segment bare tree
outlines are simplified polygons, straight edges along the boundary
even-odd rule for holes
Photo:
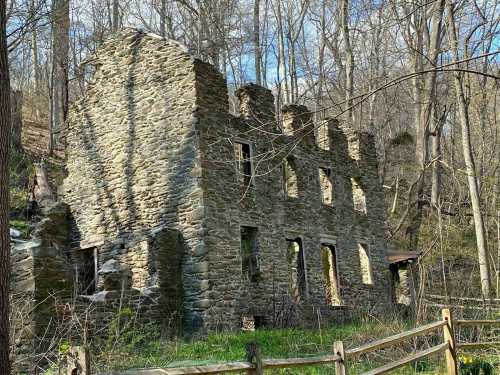
[[[440,157],[440,144],[441,122],[436,120],[437,114],[436,105],[437,101],[436,96],[436,80],[437,72],[433,71],[426,76],[424,90],[424,102],[420,119],[422,123],[418,126],[424,130],[424,143],[428,137],[428,134],[432,133],[432,145],[431,154],[434,161],[432,169],[432,186],[431,203],[437,206],[439,193],[439,169],[440,165],[437,161]],[[431,33],[429,43],[429,49],[428,60],[432,67],[436,67],[439,54],[441,37],[441,25],[444,9],[444,0],[439,0],[434,3],[432,10],[431,23]]]
[[[465,163],[468,184],[474,222],[480,271],[482,293],[484,298],[490,298],[490,282],[489,257],[487,251],[487,245],[485,229],[481,209],[479,191],[476,175],[476,170],[472,148],[470,130],[470,123],[468,107],[463,81],[463,76],[460,70],[459,59],[459,46],[454,14],[455,9],[451,0],[446,0],[446,4],[448,21],[448,37],[453,61],[457,70],[453,72],[453,76],[460,122],[461,128],[463,155]]]
[[[280,104],[287,104],[291,103],[289,86],[287,75],[287,67],[285,53],[285,41],[283,19],[282,4],[282,0],[277,0],[277,5],[275,11],[275,15],[277,22],[278,46],[278,80],[279,92],[281,99]]]

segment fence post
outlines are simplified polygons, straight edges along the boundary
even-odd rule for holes
[[[442,309],[442,316],[446,323],[443,327],[443,331],[444,341],[448,343],[449,347],[445,352],[446,363],[447,369],[447,375],[456,375],[458,374],[456,354],[456,347],[454,331],[452,312],[448,309]]]
[[[255,366],[255,370],[247,370],[247,375],[264,375],[260,346],[256,342],[251,342],[246,345],[246,356],[248,362],[252,362]]]
[[[66,375],[91,375],[90,364],[90,353],[87,347],[81,346],[76,346],[69,349],[67,355],[67,362]]]
[[[333,348],[334,350],[334,354],[340,356],[340,361],[336,361],[335,364],[335,374],[338,375],[345,375],[348,373],[347,372],[345,364],[345,355],[344,346],[342,341],[335,341],[334,344]]]

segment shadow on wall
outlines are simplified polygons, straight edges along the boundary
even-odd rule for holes
[[[143,111],[147,111],[146,104],[141,104],[140,93],[137,78],[143,66],[138,67],[141,57],[141,43],[146,34],[138,33],[129,46],[131,59],[127,67],[127,80],[121,88],[125,94],[127,111],[126,128],[121,130],[127,132],[124,165],[119,165],[123,170],[123,185],[125,197],[121,199],[115,194],[113,182],[107,181],[111,167],[116,169],[117,165],[111,165],[96,146],[99,136],[96,131],[96,124],[89,110],[89,102],[84,106],[83,113],[86,123],[81,128],[80,138],[86,150],[85,157],[95,176],[92,188],[96,200],[96,204],[104,218],[100,225],[106,225],[105,231],[111,238],[106,239],[123,238],[128,239],[138,232],[162,225],[182,231],[188,213],[184,208],[197,184],[194,172],[197,154],[194,129],[185,130],[182,139],[166,139],[165,142],[172,142],[172,147],[162,148],[162,154],[153,155],[144,147],[150,141],[141,134],[138,121],[142,121]],[[202,282],[193,265],[200,262],[204,254],[199,255],[196,260],[191,259],[191,249],[197,244],[189,238],[179,237],[172,248],[172,242],[158,242],[158,246],[167,246],[169,253],[172,249],[183,252],[184,261],[180,260],[175,272],[186,278],[179,283],[175,282],[182,295],[182,282],[187,282],[192,293],[188,297],[190,316],[184,317],[186,325],[196,331],[203,323],[202,309],[193,308],[200,297]],[[152,192],[167,198],[157,203],[153,200],[153,215],[142,210],[149,210],[151,205],[142,205],[141,199],[149,199],[149,191],[139,191],[133,187],[142,176],[138,176],[140,168],[151,168],[153,176],[159,174],[161,180],[161,188],[167,191],[158,193],[154,184],[148,185]],[[157,216],[158,223],[141,222]],[[164,108],[169,108],[169,97],[163,94],[165,102]],[[170,127],[178,124],[161,122],[159,126]],[[167,165],[160,160],[169,160],[177,164]],[[152,255],[150,250],[148,257],[150,263]],[[158,132],[164,132],[165,128],[159,128]],[[141,158],[152,158],[141,162]],[[77,238],[77,243],[81,242],[83,238]],[[101,150],[108,154],[110,150]],[[179,272],[181,265],[184,270]],[[147,88],[155,90],[154,86]],[[91,183],[89,180],[82,183]],[[196,210],[197,206],[190,209]]]
[[[178,337],[182,334],[182,306],[183,296],[182,273],[178,271],[181,270],[185,243],[179,231],[166,228],[153,234],[149,246],[148,262],[150,275],[157,276],[156,284],[160,290],[160,295],[161,325],[166,330],[162,336],[167,337],[175,336]]]

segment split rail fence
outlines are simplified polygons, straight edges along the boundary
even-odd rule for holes
[[[260,348],[256,343],[247,344],[247,361],[188,367],[152,369],[140,369],[109,373],[100,375],[184,375],[228,373],[243,372],[249,375],[262,375],[266,369],[277,369],[318,365],[333,364],[335,368],[335,375],[346,375],[349,362],[364,354],[366,354],[401,343],[415,337],[442,330],[443,342],[427,349],[416,352],[403,358],[363,373],[362,375],[370,375],[385,374],[404,366],[436,354],[442,354],[446,362],[446,375],[458,375],[458,367],[457,350],[470,350],[496,347],[500,347],[500,342],[458,343],[455,338],[455,328],[469,326],[500,326],[500,320],[453,320],[449,309],[442,309],[442,319],[425,325],[354,348],[345,350],[342,341],[334,342],[332,354],[314,357],[279,359],[263,359]],[[74,347],[70,352],[73,359],[67,374],[76,375],[90,375],[90,359],[89,352],[81,347]]]

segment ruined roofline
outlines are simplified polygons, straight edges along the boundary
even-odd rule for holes
[[[239,101],[239,105],[240,117],[247,118],[262,113],[262,106],[273,108],[271,116],[275,116],[275,107],[274,105],[275,97],[271,90],[263,86],[250,82],[243,85],[234,92]],[[318,122],[313,122],[313,115],[315,112],[310,110],[307,106],[300,104],[289,104],[281,107],[281,114],[290,114],[290,120],[298,120],[305,124],[313,123],[316,128],[324,124],[328,124],[333,126],[350,138],[364,136],[373,137],[373,133],[366,131],[361,131],[357,130],[334,117],[328,117],[323,119]],[[246,101],[245,104],[241,102]]]
[[[313,126],[317,132],[322,126],[326,126],[330,132],[337,133],[342,133],[349,142],[362,140],[366,143],[372,143],[374,146],[374,136],[371,132],[358,130],[335,117],[327,117],[319,121],[314,121],[313,119],[314,111],[311,111],[307,106],[300,104],[292,104],[283,106],[281,111],[283,115],[284,129],[284,134],[293,130],[293,134],[298,133],[307,129],[311,130],[311,138]]]
[[[83,67],[87,65],[94,65],[98,61],[100,57],[99,52],[106,49],[109,44],[115,44],[120,42],[135,35],[142,35],[154,39],[164,41],[166,45],[178,47],[180,51],[184,53],[192,59],[193,61],[197,59],[189,50],[187,46],[176,40],[168,38],[165,38],[157,34],[145,31],[139,28],[129,27],[125,27],[113,33],[104,39],[103,43],[98,47],[95,53],[89,56],[82,60],[79,66]]]

